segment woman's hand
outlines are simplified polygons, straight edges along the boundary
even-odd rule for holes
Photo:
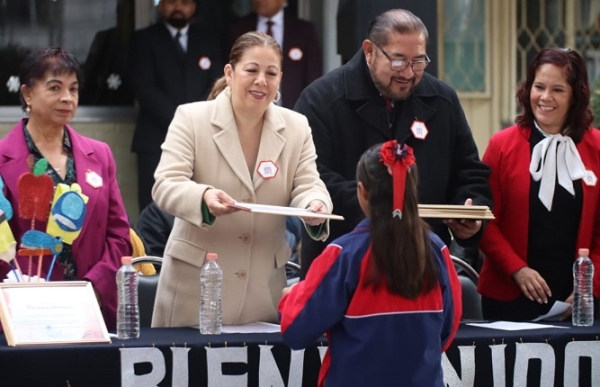
[[[551,297],[551,292],[546,282],[538,272],[528,267],[524,267],[517,271],[512,275],[513,279],[520,288],[524,295],[532,301],[535,301],[541,304],[548,302],[548,297]]]
[[[318,200],[313,200],[307,209],[309,211],[317,213],[329,214],[330,213],[327,209],[326,205],[322,201]],[[307,224],[311,226],[317,226],[323,223],[326,220],[322,218],[302,217],[303,221]]]
[[[211,214],[217,217],[230,214],[239,210],[231,206],[235,204],[235,200],[222,190],[218,189],[209,189],[205,191],[203,198],[204,202],[207,206]]]
[[[574,293],[570,293],[572,294],[563,302],[570,304],[570,305],[567,310],[562,313],[560,318],[561,320],[565,320],[571,316],[572,312],[573,303],[574,299]]]

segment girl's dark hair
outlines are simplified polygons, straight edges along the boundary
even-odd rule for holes
[[[396,32],[403,35],[415,33],[422,33],[427,41],[428,39],[428,31],[421,19],[408,10],[400,9],[391,9],[379,15],[372,20],[369,27],[367,38],[372,42],[381,46],[386,45],[391,32]]]
[[[48,72],[55,76],[67,74],[75,74],[80,87],[82,83],[82,76],[80,66],[74,56],[66,51],[59,47],[45,47],[32,52],[22,61],[19,78],[20,84],[31,88],[37,82],[43,80]],[[21,95],[21,100],[23,111],[27,106]]]
[[[381,143],[368,149],[361,157],[357,166],[357,181],[362,183],[368,193],[368,203],[370,208],[371,228],[371,254],[369,272],[364,285],[378,287],[383,284],[387,285],[390,292],[413,300],[420,294],[433,290],[438,281],[437,276],[438,272],[431,249],[428,225],[420,217],[418,211],[418,176],[416,165],[407,174],[402,219],[392,216],[393,192],[392,176],[388,172],[387,168],[380,160]]]
[[[529,64],[527,70],[526,78],[517,91],[516,96],[522,110],[521,114],[516,117],[515,122],[524,127],[533,128],[535,118],[531,105],[530,94],[537,71],[543,64],[551,64],[564,69],[568,83],[572,89],[572,100],[561,134],[570,136],[576,143],[580,141],[585,131],[590,129],[593,120],[593,116],[590,105],[590,90],[588,80],[588,75],[585,62],[581,55],[574,50],[555,47],[542,49]]]
[[[267,47],[274,50],[279,58],[281,68],[283,61],[283,54],[280,46],[273,37],[262,32],[256,31],[251,31],[242,35],[236,39],[230,51],[228,63],[234,68],[248,49],[258,46]],[[210,100],[215,99],[217,95],[225,89],[227,85],[224,76],[215,81],[207,99]]]

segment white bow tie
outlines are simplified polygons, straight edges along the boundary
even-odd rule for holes
[[[535,121],[536,128],[546,137],[534,146],[529,170],[533,179],[541,182],[538,196],[540,200],[549,211],[551,211],[555,187],[556,178],[558,175],[558,183],[570,193],[574,196],[575,192],[573,186],[572,181],[582,179],[584,175],[585,168],[573,140],[570,137],[559,134],[551,135],[544,133]]]

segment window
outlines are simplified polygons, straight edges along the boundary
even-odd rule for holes
[[[31,51],[44,46],[60,46],[75,55],[82,66],[84,74],[84,83],[81,89],[80,105],[110,105],[133,106],[133,101],[124,76],[127,57],[127,46],[135,28],[134,0],[1,0],[0,5],[0,106],[11,106],[20,105],[18,94],[18,75],[21,61]]]
[[[486,45],[487,34],[486,29],[486,12],[487,2],[483,0],[445,0],[443,7],[443,19],[440,25],[442,33],[442,65],[441,78],[455,88],[458,92],[469,93],[483,93],[488,91],[486,85],[487,64]]]
[[[517,78],[519,82],[524,79],[527,66],[540,49],[551,46],[568,47],[576,50],[586,59],[590,83],[600,75],[600,3],[596,0],[576,0],[572,1],[560,0],[517,0],[517,57],[518,61],[517,70]]]
[[[576,11],[575,30],[575,47],[583,56],[586,60],[588,73],[591,82],[600,77],[600,2],[596,0],[581,0],[577,3],[578,9]]]

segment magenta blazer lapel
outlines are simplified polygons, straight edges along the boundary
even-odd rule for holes
[[[17,185],[18,178],[23,174],[30,171],[27,161],[29,154],[23,131],[23,119],[6,135],[6,142],[11,146],[0,148],[0,175],[3,179],[6,187],[6,194],[10,201],[18,204]]]
[[[88,203],[86,205],[86,217],[94,212],[94,207],[97,202],[97,197],[101,189],[92,186],[88,177],[89,174],[95,174],[103,178],[103,184],[109,184],[106,180],[106,176],[103,177],[102,166],[98,160],[94,156],[94,149],[87,139],[83,137],[67,125],[67,130],[72,143],[73,156],[76,172],[77,183],[82,187],[82,193],[89,197]]]

